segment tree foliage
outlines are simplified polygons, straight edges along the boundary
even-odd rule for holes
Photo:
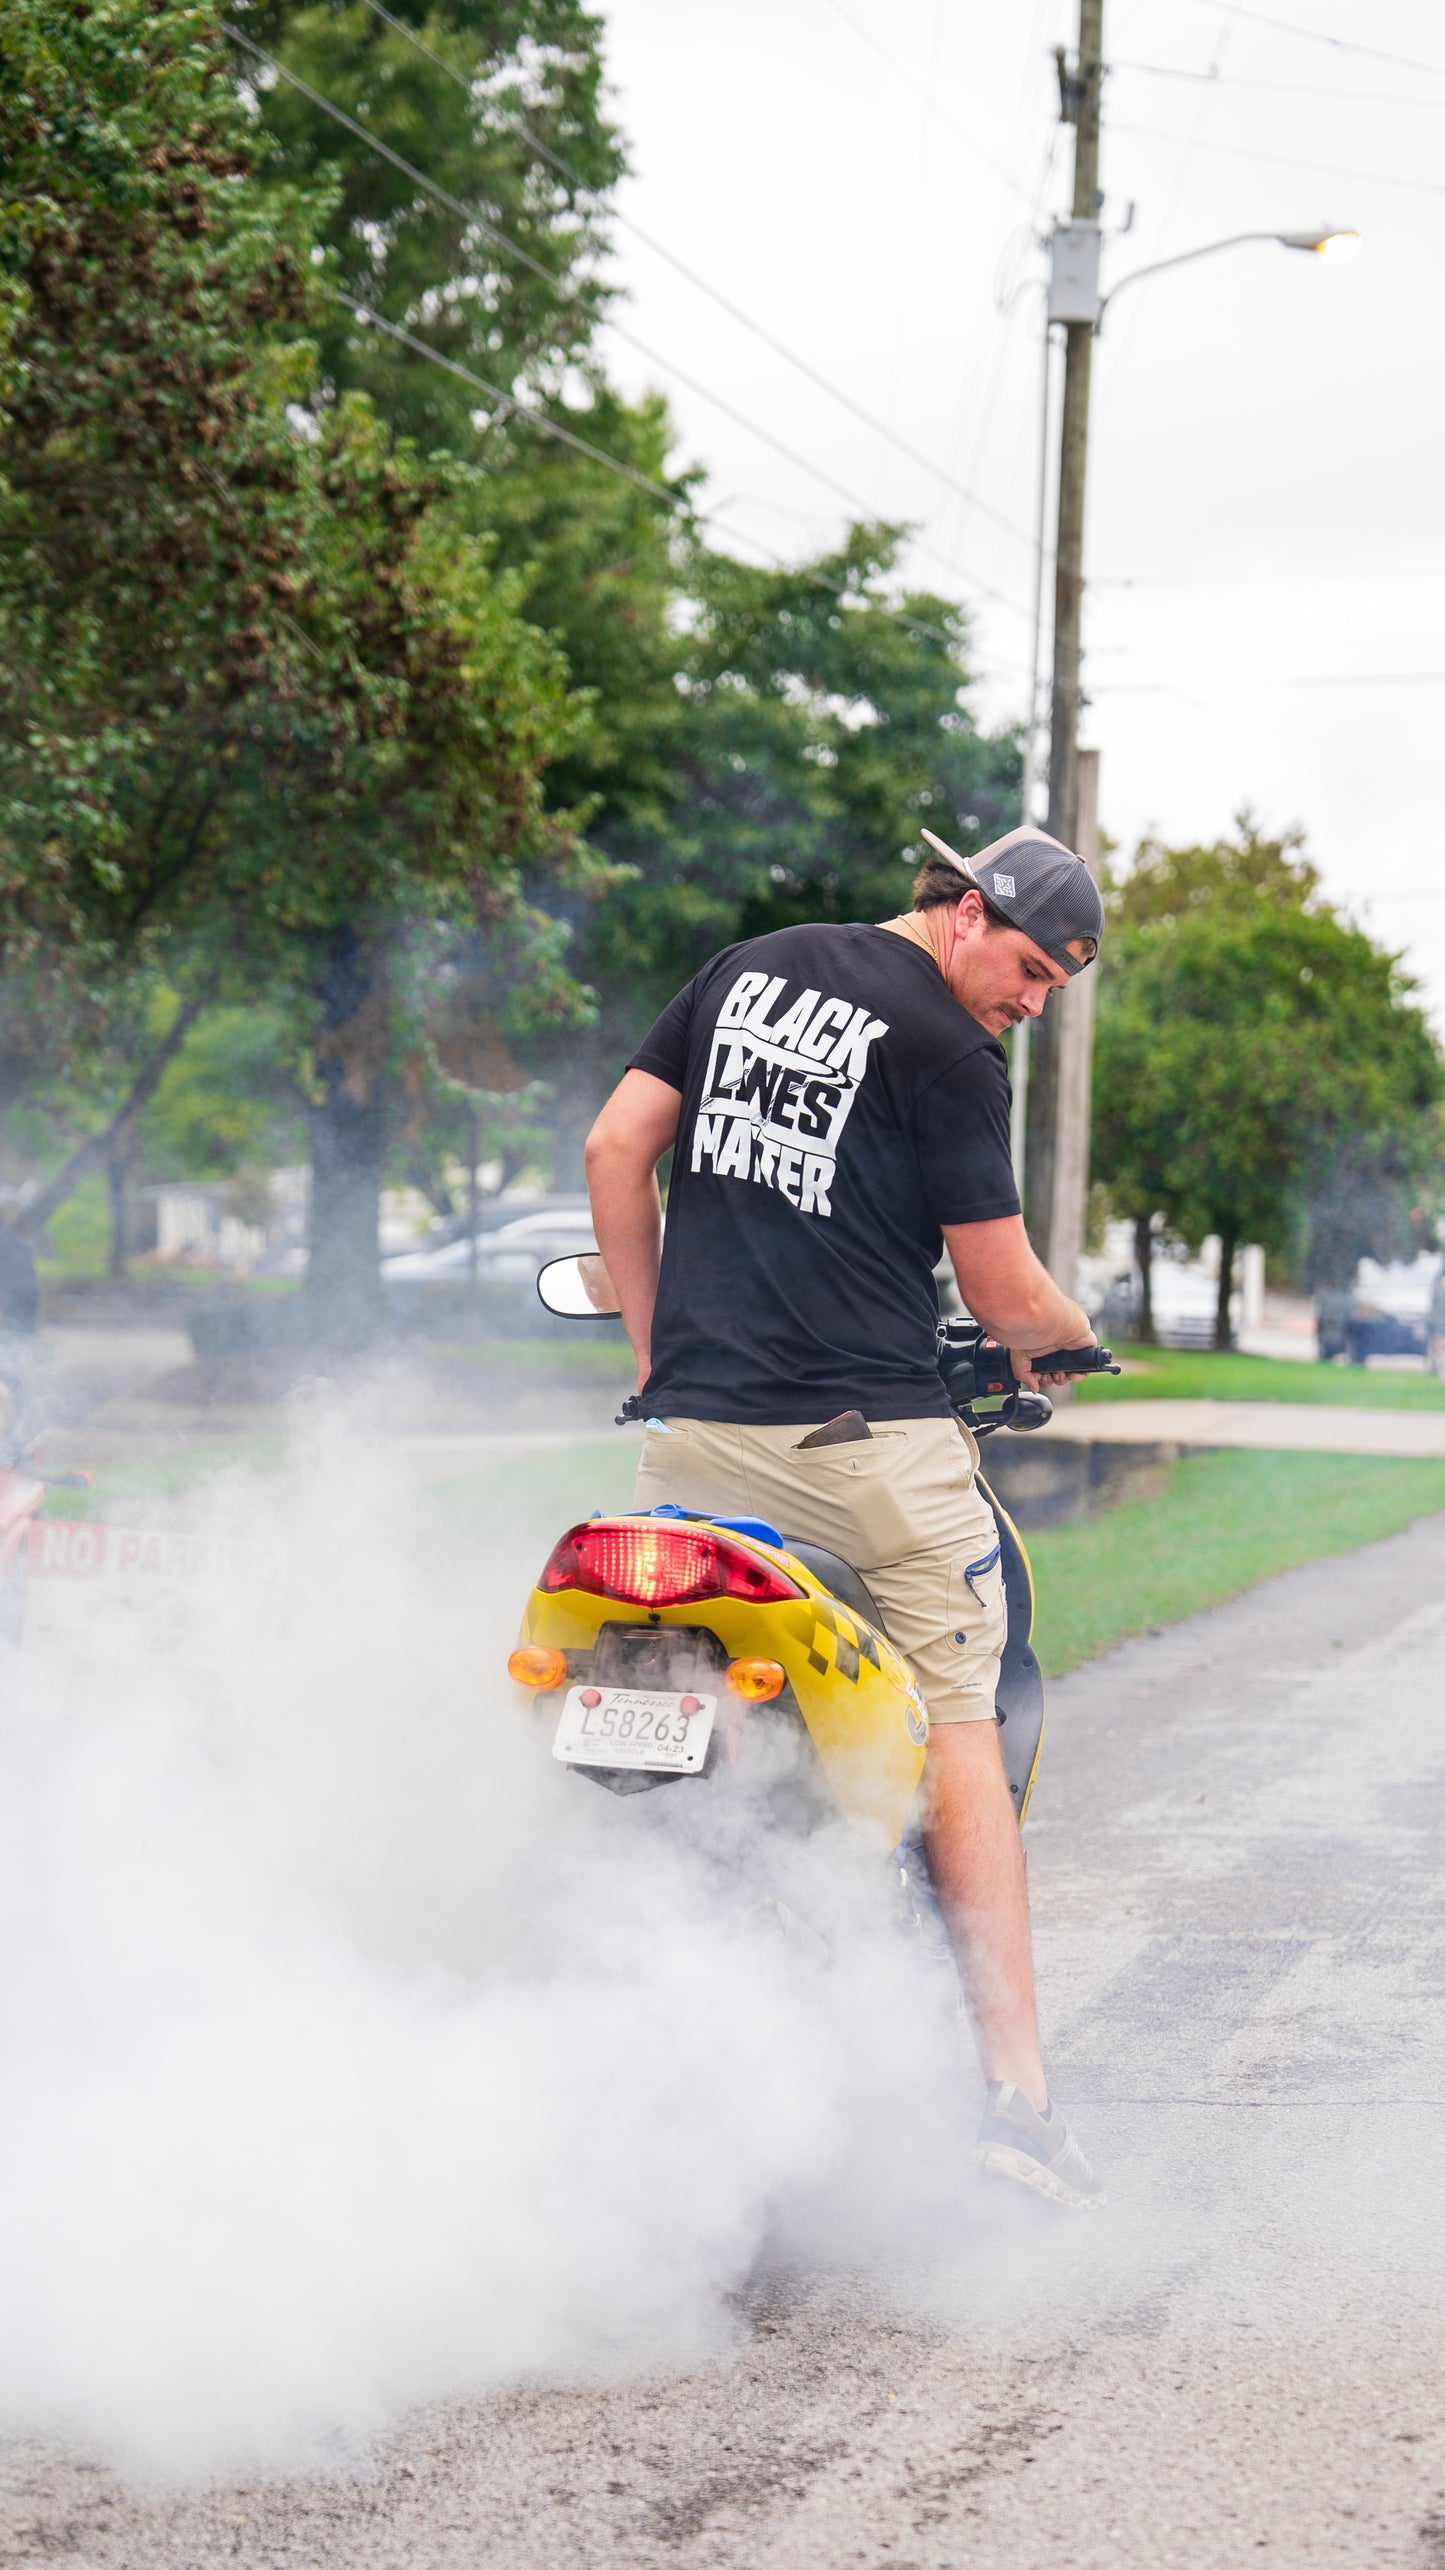
[[[1267,839],[1245,815],[1234,840],[1176,850],[1148,842],[1112,899],[1113,919],[1104,952],[1095,1062],[1094,1165],[1118,1210],[1138,1222],[1156,1213],[1190,1246],[1214,1232],[1222,1242],[1219,1344],[1227,1344],[1229,1279],[1234,1250],[1245,1239],[1297,1255],[1313,1224],[1315,1274],[1327,1255],[1319,1236],[1333,1180],[1351,1158],[1413,1184],[1435,1151],[1433,1108],[1443,1089],[1440,1052],[1398,962],[1321,899],[1316,871],[1299,853],[1299,838]]]
[[[558,656],[514,613],[516,584],[493,576],[464,465],[420,462],[356,396],[321,411],[303,434],[287,411],[309,387],[309,271],[301,249],[246,179],[246,127],[208,14],[112,0],[78,13],[40,3],[6,17],[6,43],[25,17],[69,28],[70,61],[51,43],[43,66],[92,146],[80,151],[33,107],[18,119],[48,179],[21,219],[24,313],[12,344],[15,383],[4,426],[3,598],[9,630],[2,737],[10,755],[6,819],[19,852],[11,925],[95,930],[129,953],[156,922],[205,906],[258,938],[324,927],[432,884],[450,890],[546,844],[537,778],[566,733]],[[22,747],[41,744],[48,810],[26,791]],[[75,103],[90,82],[94,114],[86,127]]]
[[[374,1209],[385,1149],[432,1181],[468,1131],[496,1133],[503,1155],[529,1149],[544,1111],[578,1128],[656,1009],[719,943],[797,917],[879,916],[900,906],[922,818],[970,845],[1013,817],[1015,745],[983,740],[967,714],[967,631],[945,601],[897,596],[897,529],[855,529],[837,553],[788,573],[757,573],[700,543],[662,400],[621,401],[598,364],[592,334],[606,304],[604,195],[623,163],[601,101],[600,24],[573,0],[242,1],[229,40],[214,0],[16,0],[0,21],[0,141],[11,183],[0,239],[0,965],[27,1032],[0,1045],[0,1079],[69,1102],[132,1088],[162,1002],[210,991],[222,1012],[264,998],[288,1079],[310,1104],[316,1185],[313,1274],[375,1279]],[[487,396],[350,314],[337,288],[500,388]],[[225,1057],[264,1094],[265,1071],[233,1042]],[[366,137],[435,179],[450,208]],[[536,412],[593,449],[548,438]]]
[[[387,0],[386,14],[358,0],[337,8],[325,0],[251,0],[233,22],[283,68],[279,79],[241,50],[236,62],[273,149],[269,164],[291,182],[323,188],[327,210],[317,235],[330,254],[327,272],[356,299],[508,394],[524,382],[559,393],[570,370],[592,372],[591,339],[608,297],[599,272],[607,241],[599,202],[623,171],[622,147],[602,108],[602,23],[574,0]],[[430,450],[472,453],[482,432],[507,441],[507,402],[495,403],[333,303],[320,322],[322,373],[340,389],[363,389],[392,426]],[[374,147],[379,142],[456,201],[450,208]],[[319,99],[340,108],[360,133],[340,122]]]
[[[31,977],[69,955],[72,988],[127,987],[157,966],[294,996],[298,1050],[309,1042],[318,1110],[366,1119],[374,1221],[382,1088],[415,1025],[392,1004],[403,983],[424,998],[426,921],[475,934],[479,919],[521,918],[520,871],[578,856],[569,816],[545,810],[540,778],[574,728],[559,651],[519,613],[521,576],[497,572],[471,466],[442,457],[423,463],[358,394],[315,399],[310,209],[297,191],[252,182],[252,126],[212,13],[125,0],[20,0],[4,20],[0,144],[22,187],[6,221],[12,295],[0,486],[0,952]],[[579,1004],[551,975],[553,1014]]]
[[[574,1135],[664,1003],[720,946],[802,920],[880,919],[905,907],[925,823],[966,850],[1007,829],[1017,812],[1019,761],[1015,740],[981,735],[968,710],[967,624],[958,606],[927,594],[897,596],[898,529],[855,527],[841,550],[786,571],[759,570],[695,544],[680,565],[685,611],[675,652],[673,717],[657,738],[666,760],[656,790],[641,809],[613,803],[592,827],[605,849],[634,870],[602,906],[573,905],[577,966],[599,997],[594,1024],[571,1041],[565,1074]]]
[[[294,194],[262,204],[245,189],[242,126],[205,10],[156,11],[122,0],[76,9],[19,0],[0,20],[0,142],[9,182],[0,245],[9,296],[0,468],[0,816],[5,827],[0,922],[9,959],[122,932],[153,907],[158,768],[182,741],[224,729],[267,674],[300,648],[280,626],[300,550],[300,465],[283,406],[304,369],[305,219]]]

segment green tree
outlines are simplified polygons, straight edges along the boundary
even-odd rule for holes
[[[225,1178],[304,1157],[307,1099],[290,1060],[295,1031],[286,1013],[257,1000],[244,1005],[222,1004],[209,1008],[188,1033],[138,1123],[136,1157],[139,1175],[146,1181]],[[163,994],[152,1018],[153,1031],[169,996]]]
[[[519,615],[520,578],[496,573],[471,470],[394,441],[359,393],[309,411],[311,272],[302,199],[250,177],[251,126],[212,12],[126,0],[19,0],[3,21],[0,140],[16,192],[5,218],[11,301],[0,475],[0,950],[20,973],[69,958],[72,984],[125,986],[163,965],[172,981],[288,1002],[311,1076],[315,1230],[309,1290],[337,1322],[359,1327],[378,1299],[374,1238],[388,1087],[409,1047],[424,1046],[428,966],[439,934],[526,916],[520,869],[572,858],[574,832],[542,809],[541,774],[572,731],[557,649]],[[539,1006],[565,1017],[580,998],[544,953]]]
[[[281,76],[241,46],[235,64],[273,148],[269,165],[291,182],[323,189],[328,210],[317,235],[331,253],[327,272],[350,296],[509,394],[526,382],[557,394],[571,368],[591,369],[591,335],[608,299],[598,268],[608,243],[597,203],[623,172],[622,147],[602,108],[602,23],[575,0],[392,0],[386,8],[305,0],[255,0],[233,12],[233,24],[281,68]],[[364,390],[387,421],[428,451],[474,454],[481,439],[508,446],[507,409],[331,303],[319,331],[323,376],[339,389]],[[429,178],[451,206],[406,174],[378,143]],[[345,125],[320,102],[325,98],[352,121]]]
[[[673,432],[661,400],[625,405],[607,383],[587,336],[602,306],[596,263],[606,241],[598,201],[623,166],[618,141],[599,111],[599,26],[550,0],[444,0],[434,8],[299,8],[275,0],[240,23],[288,72],[347,111],[371,142],[281,78],[262,93],[259,109],[289,180],[338,189],[327,237],[348,293],[602,450],[651,489],[548,437],[521,411],[483,400],[418,354],[345,322],[324,337],[325,364],[337,384],[363,383],[391,421],[477,460],[476,506],[521,585],[522,610],[555,639],[588,712],[548,774],[548,798],[585,820],[590,843],[634,873],[598,900],[603,876],[565,892],[538,882],[534,897],[571,932],[573,969],[600,1000],[596,1020],[521,1056],[555,1088],[562,1176],[578,1180],[580,1130],[654,1011],[718,944],[794,918],[876,916],[898,907],[923,819],[974,845],[1016,817],[1018,760],[1013,740],[985,743],[967,711],[967,629],[958,609],[933,597],[898,600],[898,529],[855,528],[837,552],[791,572],[758,572],[700,544],[686,514],[693,476],[668,471]],[[473,229],[373,147],[380,140],[492,228]],[[554,227],[543,244],[514,218],[520,189]],[[535,255],[559,297],[547,340],[544,284],[520,252]]]
[[[985,736],[970,715],[967,621],[959,607],[929,594],[897,595],[898,529],[856,527],[840,550],[786,571],[758,570],[695,544],[682,559],[672,722],[656,736],[667,765],[649,800],[635,809],[611,802],[593,823],[591,836],[634,871],[601,905],[571,904],[576,968],[598,995],[598,1017],[568,1044],[556,1069],[569,1170],[584,1126],[657,1011],[712,953],[733,941],[803,920],[880,919],[904,907],[925,824],[965,850],[985,843],[1017,818],[1020,762],[1015,738]]]
[[[265,131],[277,180],[330,190],[325,281],[502,392],[496,401],[332,300],[318,333],[323,380],[339,391],[364,389],[392,428],[474,464],[473,525],[491,534],[497,567],[517,575],[519,611],[556,641],[584,710],[546,783],[551,806],[591,818],[601,845],[615,826],[658,821],[675,799],[675,742],[687,715],[677,690],[678,531],[692,477],[668,473],[673,430],[660,397],[628,405],[607,382],[590,337],[607,300],[598,272],[607,241],[601,201],[623,169],[621,143],[601,109],[601,23],[569,0],[440,0],[437,6],[319,6],[264,0],[237,23],[281,65],[281,78],[239,53]],[[456,200],[449,209],[376,146],[397,154]],[[470,226],[454,205],[478,210]]]
[[[206,10],[151,11],[134,0],[96,0],[88,9],[19,0],[0,19],[0,143],[9,185],[0,217],[0,267],[8,286],[0,435],[0,871],[5,961],[12,966],[146,917],[157,872],[150,780],[165,736],[215,728],[300,641],[283,625],[300,554],[300,463],[284,402],[305,380],[306,214],[293,192],[258,201],[244,185],[243,133]]]
[[[1298,837],[1270,841],[1245,815],[1235,840],[1178,850],[1147,842],[1112,902],[1114,915],[1104,954],[1095,1060],[1094,1166],[1116,1206],[1136,1221],[1147,1276],[1149,1219],[1158,1213],[1191,1247],[1213,1232],[1222,1243],[1216,1345],[1229,1344],[1228,1300],[1234,1253],[1245,1239],[1277,1251],[1295,1250],[1326,1173],[1359,1151],[1417,1170],[1435,1149],[1433,1107],[1443,1091],[1440,1051],[1397,961],[1321,899],[1316,870],[1298,854]]]

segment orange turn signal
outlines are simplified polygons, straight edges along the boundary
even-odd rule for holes
[[[727,1673],[727,1685],[736,1694],[751,1702],[766,1702],[776,1697],[787,1683],[785,1670],[778,1662],[765,1658],[742,1658],[730,1663]]]
[[[565,1684],[567,1676],[566,1654],[559,1648],[524,1643],[511,1653],[508,1663],[508,1675],[517,1683],[535,1689],[555,1689]]]

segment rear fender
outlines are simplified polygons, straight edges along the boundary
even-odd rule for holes
[[[830,1790],[842,1810],[890,1848],[900,1839],[923,1769],[928,1733],[922,1696],[911,1671],[884,1634],[838,1600],[787,1550],[734,1534],[731,1539],[787,1573],[802,1593],[798,1598],[766,1606],[730,1597],[652,1609],[574,1589],[531,1592],[523,1622],[523,1640],[561,1648],[569,1657],[569,1677],[581,1676],[603,1625],[615,1620],[709,1630],[731,1659],[756,1656],[775,1659],[784,1669]],[[555,1709],[559,1698],[549,1693],[543,1704]]]

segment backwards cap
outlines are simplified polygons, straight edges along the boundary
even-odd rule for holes
[[[1081,858],[1038,828],[1023,825],[968,859],[926,829],[920,833],[932,850],[949,864],[998,911],[1070,974],[1076,974],[1097,954],[1104,928],[1104,909],[1099,891]],[[1093,952],[1082,961],[1069,951],[1071,941],[1088,941]]]

